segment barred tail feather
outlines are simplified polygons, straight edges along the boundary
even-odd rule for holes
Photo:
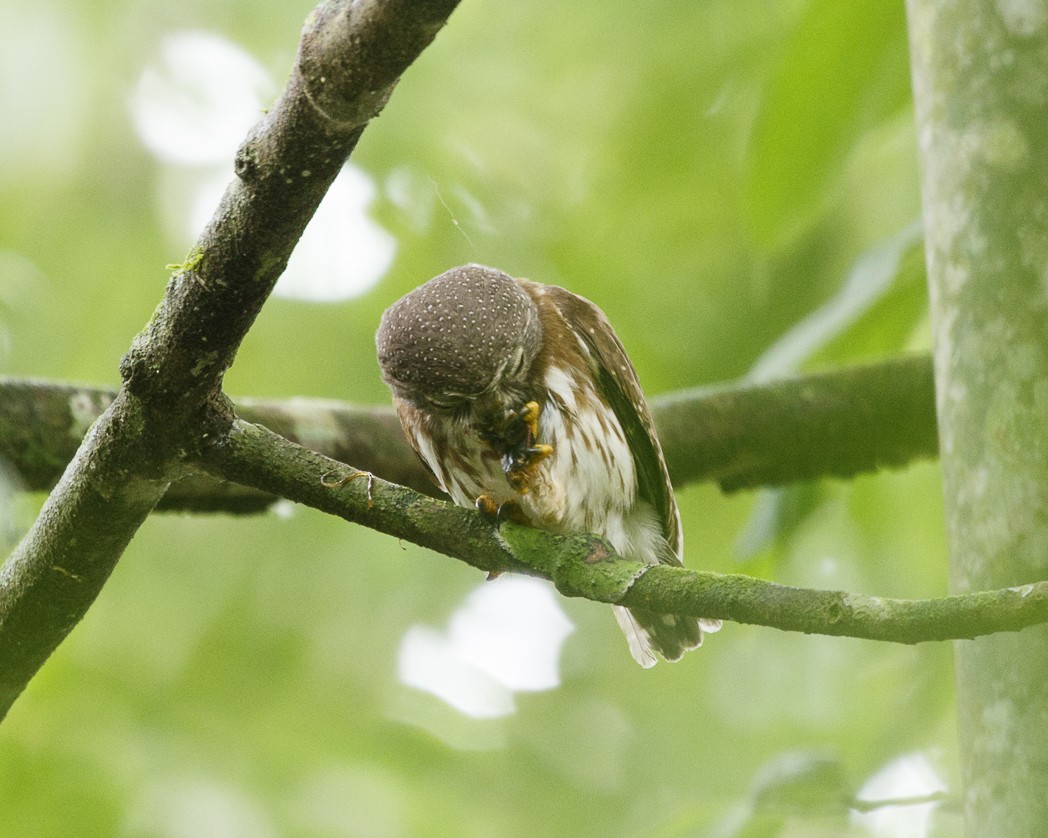
[[[638,664],[647,669],[653,667],[657,661],[656,652],[667,661],[678,661],[685,652],[702,645],[703,631],[715,631],[720,628],[719,621],[701,620],[692,617],[667,615],[636,609],[631,610],[620,606],[614,606],[613,610],[617,621],[626,638],[631,655]]]
[[[613,611],[616,619],[626,638],[631,656],[641,666],[646,669],[653,667],[657,662],[648,632],[641,628],[630,609],[620,606],[613,606]]]
[[[698,622],[701,632],[705,634],[711,634],[719,631],[722,627],[722,621],[718,619],[699,618]]]

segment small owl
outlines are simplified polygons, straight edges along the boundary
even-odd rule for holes
[[[443,490],[458,504],[508,516],[559,534],[594,532],[606,538],[620,555],[650,564],[681,565],[682,539],[680,520],[661,447],[634,369],[609,321],[596,305],[561,288],[513,278],[488,266],[468,265],[445,272],[404,296],[384,313],[377,335],[378,359],[408,439]],[[645,668],[655,665],[655,653],[672,662],[702,642],[704,632],[717,631],[720,622],[613,607],[634,659]]]

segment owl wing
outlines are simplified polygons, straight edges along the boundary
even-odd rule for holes
[[[655,430],[653,419],[634,368],[611,324],[600,308],[591,302],[560,287],[546,285],[545,294],[555,305],[581,344],[587,351],[594,368],[595,378],[604,396],[621,424],[633,456],[638,477],[638,495],[654,507],[675,561],[670,563],[680,564],[683,548],[680,518],[662,449]]]

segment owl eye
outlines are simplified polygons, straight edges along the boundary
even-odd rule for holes
[[[518,377],[522,373],[524,365],[524,353],[523,348],[518,349],[509,365],[509,375],[512,377]]]
[[[431,405],[438,408],[447,410],[459,407],[464,403],[465,399],[463,395],[455,393],[443,393],[438,395],[425,395],[425,400]]]

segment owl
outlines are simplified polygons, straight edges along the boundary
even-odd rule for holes
[[[458,504],[509,517],[557,534],[595,533],[604,537],[621,556],[649,564],[682,564],[682,537],[680,519],[659,440],[635,371],[608,319],[595,304],[562,288],[511,277],[493,268],[472,264],[450,270],[405,295],[384,313],[376,338],[379,363],[407,438],[442,489]],[[656,664],[656,654],[673,662],[721,626],[718,621],[612,606],[633,658],[645,669]]]

